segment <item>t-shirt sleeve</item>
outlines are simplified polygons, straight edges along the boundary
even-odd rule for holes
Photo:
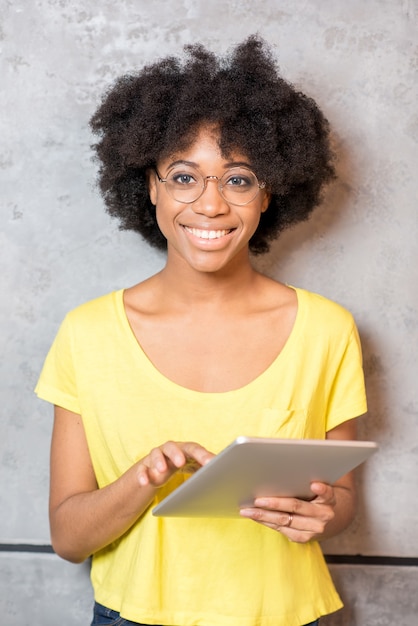
[[[71,325],[69,316],[67,315],[62,324],[48,353],[35,389],[35,393],[42,399],[76,413],[80,413],[80,405],[78,396]]]
[[[367,412],[367,406],[360,340],[356,326],[353,322],[347,341],[345,349],[342,354],[332,383],[328,399],[327,421],[326,426],[327,431],[350,419],[357,417]]]

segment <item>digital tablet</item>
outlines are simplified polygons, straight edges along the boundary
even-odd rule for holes
[[[239,437],[166,497],[152,511],[155,516],[189,517],[239,517],[239,508],[252,505],[256,497],[267,496],[287,496],[309,499],[313,497],[310,487],[311,481],[318,481],[332,484],[343,475],[368,459],[377,449],[377,443],[364,441],[277,439]]]

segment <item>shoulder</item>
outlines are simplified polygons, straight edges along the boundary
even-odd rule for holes
[[[301,313],[307,320],[311,327],[314,325],[320,328],[327,329],[330,333],[332,330],[339,331],[345,329],[346,333],[350,333],[355,327],[355,323],[352,313],[340,304],[319,294],[299,288],[295,288],[298,300],[298,306]]]
[[[362,360],[361,342],[355,321],[351,312],[340,304],[318,294],[297,288],[300,318],[299,329],[299,336],[302,340],[306,353],[315,358],[319,355],[326,360],[329,372],[337,371],[344,360],[346,372],[352,369],[356,374],[360,371]]]
[[[122,306],[123,294],[123,290],[118,290],[88,301],[71,310],[66,316],[64,322],[72,326],[81,327],[86,327],[97,326],[112,320],[120,313],[120,307]]]

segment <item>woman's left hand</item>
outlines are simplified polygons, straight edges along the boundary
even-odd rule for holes
[[[256,499],[253,507],[247,507],[240,510],[241,516],[253,520],[286,536],[289,540],[300,543],[306,543],[312,540],[322,540],[330,538],[347,528],[354,518],[356,507],[356,488],[354,472],[352,471],[339,478],[333,485],[319,482],[311,482],[312,500],[308,501],[286,497],[264,497]],[[356,440],[356,418],[344,422],[327,433],[327,439],[338,440]]]
[[[313,539],[321,539],[325,532],[327,525],[335,518],[335,509],[337,501],[334,487],[325,483],[315,482],[310,485],[314,498],[309,501],[286,497],[267,497],[257,498],[254,503],[254,507],[241,509],[240,513],[242,517],[251,519],[272,529],[280,532],[293,542],[305,543]]]

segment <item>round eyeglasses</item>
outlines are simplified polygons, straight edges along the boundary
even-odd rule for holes
[[[218,190],[224,200],[229,203],[234,205],[243,206],[249,203],[256,198],[260,190],[265,188],[266,184],[265,182],[260,183],[254,173],[246,167],[239,166],[228,169],[221,178],[214,176],[204,176],[195,168],[185,165],[176,166],[169,170],[165,178],[162,178],[156,168],[154,168],[157,176],[160,183],[165,183],[167,191],[172,198],[179,202],[188,204],[197,201],[203,194],[207,186],[208,181],[212,180],[217,181]]]

